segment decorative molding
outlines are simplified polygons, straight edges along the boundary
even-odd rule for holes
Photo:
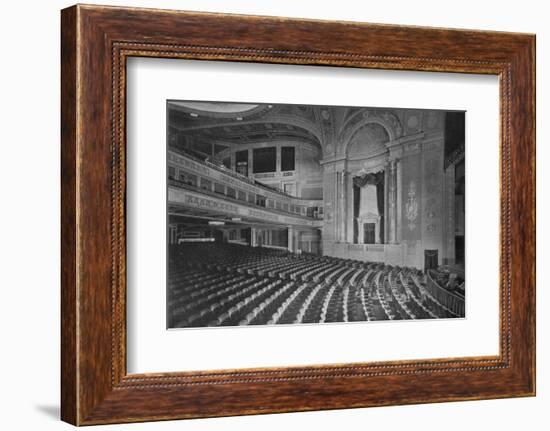
[[[417,187],[416,182],[412,179],[409,183],[407,191],[407,198],[404,209],[405,209],[405,217],[408,222],[408,227],[410,231],[416,230],[416,220],[418,215],[419,207],[416,191]]]
[[[375,123],[381,125],[386,131],[389,137],[389,141],[393,141],[402,136],[403,129],[397,116],[389,110],[382,108],[362,108],[349,118],[347,122],[343,125],[337,140],[343,144],[343,154],[347,154],[347,148],[354,135],[363,127],[369,124]]]

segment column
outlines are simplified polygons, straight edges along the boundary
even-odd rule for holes
[[[390,191],[389,187],[390,181],[389,182],[390,172],[390,163],[386,163],[384,170],[384,229],[384,242],[389,244],[390,220],[390,207],[389,203],[390,199]]]
[[[444,214],[445,220],[443,224],[444,232],[445,248],[444,246],[445,254],[442,256],[444,264],[454,264],[456,259],[455,252],[455,240],[456,242],[455,233],[455,169],[453,164],[445,170],[444,209]]]
[[[250,236],[251,246],[253,247],[257,247],[257,235],[256,228],[252,227],[251,228],[251,238]]]
[[[248,150],[248,175],[251,179],[253,176],[253,149],[251,148],[249,149]]]
[[[401,160],[397,160],[396,185],[396,197],[397,195],[396,204],[397,211],[396,230],[396,242],[401,244],[402,238],[402,164]]]
[[[294,230],[292,226],[289,226],[287,230],[288,232],[288,245],[287,243],[288,250],[289,252],[293,252],[294,250],[293,238]]]
[[[340,198],[340,182],[341,172],[336,171],[334,177],[335,175],[335,184],[334,205],[333,212],[334,212],[335,242],[340,242],[340,236],[341,226],[340,221],[341,217]]]
[[[346,242],[346,182],[348,174],[344,169],[340,175],[339,200],[339,210],[341,211],[340,224],[340,231],[339,242]]]
[[[353,243],[354,238],[353,237],[354,211],[353,204],[354,206],[353,178],[351,172],[348,172],[347,177],[347,184],[346,191],[347,205],[346,224],[347,228],[346,243]]]
[[[397,173],[396,160],[391,160],[389,168],[389,211],[389,240],[388,242],[393,244],[397,243],[397,178]]]
[[[236,171],[236,152],[232,151],[230,154],[230,168],[232,171]]]
[[[281,147],[282,146],[278,145],[276,147],[276,172],[279,173],[281,172]]]

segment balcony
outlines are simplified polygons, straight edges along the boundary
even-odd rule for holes
[[[214,192],[202,189],[192,184],[188,184],[174,180],[169,180],[168,187],[168,202],[171,207],[180,208],[184,211],[177,210],[182,215],[187,214],[191,215],[198,211],[203,215],[209,215],[217,217],[221,215],[228,219],[238,218],[244,222],[268,223],[281,225],[314,228],[320,228],[323,223],[319,220],[313,219],[308,217],[266,208],[258,205],[221,195]]]
[[[301,199],[287,194],[277,189],[262,184],[247,177],[215,164],[181,152],[169,150],[168,154],[169,172],[169,185],[173,187],[182,188],[199,191],[203,193],[221,196],[226,200],[237,202],[242,205],[265,208],[272,212],[317,220],[321,220],[323,212],[322,200]]]

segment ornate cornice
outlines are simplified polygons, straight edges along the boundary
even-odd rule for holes
[[[393,141],[402,136],[403,130],[402,126],[397,116],[389,110],[384,110],[364,108],[364,109],[358,111],[349,118],[341,128],[338,139],[344,146],[343,150],[346,152],[350,141],[357,132],[363,127],[368,124],[376,123],[382,126],[388,134],[389,138],[389,141]]]

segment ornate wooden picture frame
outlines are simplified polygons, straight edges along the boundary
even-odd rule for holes
[[[65,422],[82,425],[361,407],[526,396],[535,395],[535,35],[340,22],[78,5],[62,11],[61,41],[62,201],[62,235],[61,416]],[[469,73],[498,75],[500,84],[500,212],[500,291],[500,354],[495,356],[271,368],[144,374],[126,373],[126,110],[126,59],[140,57],[337,66],[356,68]]]

